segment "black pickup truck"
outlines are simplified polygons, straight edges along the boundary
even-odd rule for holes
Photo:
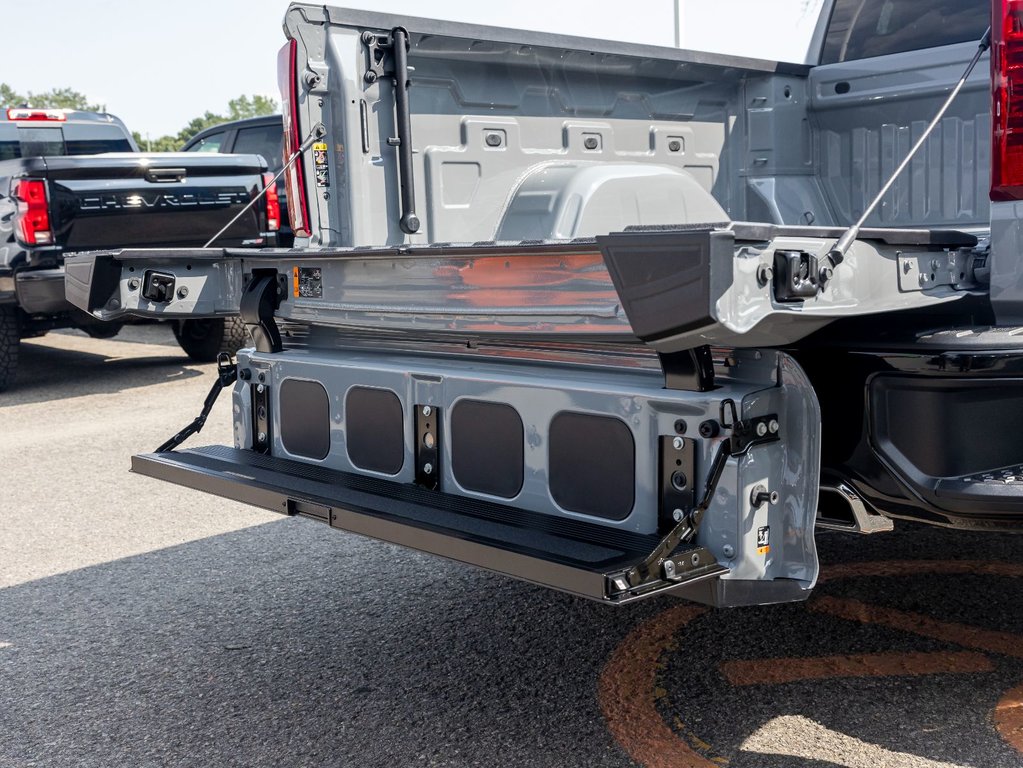
[[[20,339],[40,335],[55,328],[77,326],[94,336],[111,337],[121,326],[99,322],[69,305],[64,298],[64,253],[117,246],[154,247],[201,247],[257,195],[270,179],[266,163],[259,155],[222,155],[187,153],[140,153],[123,123],[112,115],[68,110],[13,108],[0,111],[0,391],[14,382]],[[214,360],[220,351],[233,351],[244,339],[244,328],[233,318],[174,320],[175,335],[183,349],[195,360]],[[280,212],[276,189],[272,189],[216,241],[219,246],[277,246]]]

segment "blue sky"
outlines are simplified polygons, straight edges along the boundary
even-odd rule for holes
[[[206,111],[223,112],[229,99],[244,93],[276,96],[276,52],[283,43],[281,23],[288,0],[1,0],[5,25],[5,65],[0,78],[20,92],[70,86],[124,119],[130,128],[155,137],[180,130],[190,119]],[[522,0],[499,4],[468,0],[353,0],[331,4],[357,8],[663,45],[674,45],[674,0]],[[680,0],[683,46],[776,58],[802,56],[818,0],[810,0],[811,11],[802,10],[808,0]]]

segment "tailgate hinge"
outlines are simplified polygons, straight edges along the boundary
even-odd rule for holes
[[[734,400],[726,399],[720,404],[720,421],[723,428],[732,430],[730,436],[720,442],[708,473],[702,498],[699,504],[685,515],[642,562],[621,574],[611,577],[610,582],[613,589],[620,593],[656,586],[658,582],[682,582],[698,578],[710,570],[718,571],[716,560],[707,549],[700,547],[676,553],[678,547],[694,538],[705,514],[711,504],[729,459],[743,456],[754,446],[780,440],[778,416],[774,414],[743,420],[737,419],[737,408]]]

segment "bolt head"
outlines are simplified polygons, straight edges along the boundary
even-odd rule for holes
[[[763,437],[767,435],[768,431],[768,424],[761,422],[757,423],[756,432],[759,437]]]
[[[691,562],[693,566],[698,566],[701,560],[699,553],[694,553],[691,557]]]
[[[730,558],[734,556],[735,552],[733,545],[724,545],[722,549],[723,556]]]
[[[428,475],[432,474],[433,470],[433,467],[431,463],[426,463],[423,468],[423,470],[424,474]]]
[[[684,513],[682,509],[675,509],[672,514],[673,519],[676,523],[681,522],[684,516]]]
[[[675,450],[679,451],[683,450],[684,446],[684,440],[680,437],[676,437],[673,441],[673,446]]]
[[[429,406],[424,406],[422,410],[422,412],[423,416],[428,417],[432,414],[432,408]]]
[[[128,281],[128,288],[133,291],[138,289],[140,285],[140,281],[136,278],[133,278]]]
[[[819,272],[819,281],[822,283],[826,283],[832,279],[834,271],[831,267],[825,266]]]
[[[267,438],[267,434],[264,432],[259,432],[257,438],[258,443],[262,444],[266,442]]]
[[[768,428],[771,434],[777,434],[780,429],[780,423],[776,420],[772,419],[768,424]]]
[[[372,71],[367,71],[364,75],[364,79],[367,84],[372,84],[376,82],[378,78],[377,74]]]
[[[262,384],[258,384],[256,388],[257,393],[262,394],[265,390],[265,386]]]
[[[182,286],[177,290],[177,295],[179,299],[185,299],[189,294],[189,290],[186,286]]]

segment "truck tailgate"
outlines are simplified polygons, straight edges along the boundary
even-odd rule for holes
[[[47,178],[56,240],[67,251],[120,246],[201,246],[236,215],[260,191],[266,166],[260,157],[253,155],[202,155],[195,153],[125,154],[35,158],[30,161],[24,175]],[[266,244],[265,215],[259,205],[254,206],[225,233],[220,244],[241,246]]]

